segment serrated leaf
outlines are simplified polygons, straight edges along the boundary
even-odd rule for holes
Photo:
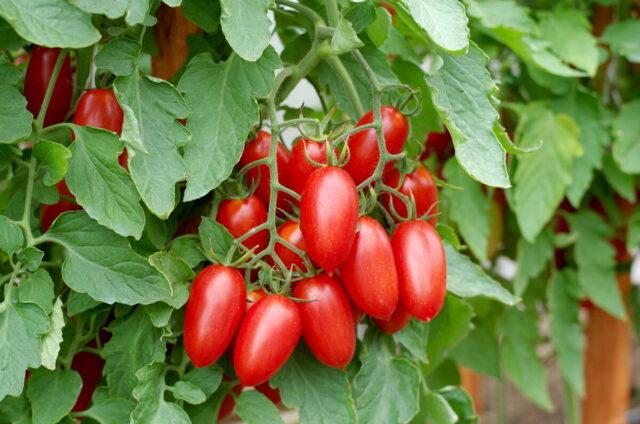
[[[526,290],[530,280],[538,275],[544,270],[548,263],[553,258],[554,250],[554,240],[553,235],[549,230],[545,230],[538,235],[532,243],[523,238],[519,239],[517,245],[517,255],[516,259],[518,266],[514,280],[514,291],[516,296],[522,296]]]
[[[31,134],[33,118],[33,115],[26,109],[27,101],[17,88],[12,85],[0,83],[0,96],[3,100],[0,103],[0,143],[11,143],[23,140]],[[2,1],[9,1],[7,0],[0,0],[0,14],[2,11]]]
[[[363,46],[362,41],[358,38],[357,34],[353,28],[350,21],[342,17],[341,17],[331,39],[331,48],[337,55],[343,54]]]
[[[236,401],[236,413],[246,424],[279,424],[284,422],[280,416],[279,412],[275,405],[264,395],[260,392],[255,390],[248,390],[242,392]]]
[[[42,347],[40,355],[41,361],[43,366],[51,370],[55,370],[57,357],[60,350],[60,344],[63,340],[62,335],[62,330],[65,324],[62,309],[62,302],[60,298],[57,298],[54,304],[50,319],[50,326],[51,330],[42,337]]]
[[[47,314],[51,314],[53,310],[54,290],[54,284],[50,276],[46,270],[42,269],[38,269],[33,273],[27,275],[18,288],[19,300],[23,303],[32,303],[39,306]]]
[[[469,332],[471,328],[471,320],[474,314],[470,305],[464,301],[452,295],[448,295],[442,309],[430,324],[429,335],[429,340],[427,346],[427,354],[429,361],[427,369],[430,371],[434,370],[446,357],[449,351],[455,347]]]
[[[11,255],[23,245],[24,240],[21,228],[15,224],[7,217],[3,215],[0,215],[0,249],[9,255]]]
[[[198,387],[204,392],[207,397],[211,396],[218,388],[222,380],[223,374],[222,368],[219,365],[215,364],[205,368],[195,368],[184,375],[183,380]]]
[[[427,356],[427,346],[429,334],[429,324],[425,322],[415,319],[411,319],[401,330],[393,335],[395,339],[417,359],[424,363],[428,363],[429,360]]]
[[[284,404],[299,409],[300,421],[311,424],[330,424],[351,423],[355,422],[355,412],[351,389],[346,374],[342,371],[330,368],[318,362],[305,348],[299,347],[280,371],[270,380],[271,384],[279,389]]]
[[[106,2],[99,0],[71,0],[71,2],[84,11],[94,14],[102,14],[111,19],[115,19],[124,16],[126,21],[127,25],[132,26],[143,23],[149,10],[149,0],[113,0]]]
[[[80,392],[82,385],[82,381],[79,373],[73,370],[62,370],[50,371],[42,369],[32,371],[27,390],[27,395],[32,405],[32,419],[34,424],[44,424],[57,423],[70,412],[74,405]]]
[[[133,396],[138,402],[131,414],[131,424],[150,424],[164,422],[175,424],[190,424],[191,422],[185,411],[176,404],[171,402],[166,402],[163,395],[165,382],[164,377],[165,364],[159,363],[154,363],[146,366],[136,373],[138,382],[133,392]]]
[[[187,302],[189,287],[189,283],[195,276],[194,272],[188,264],[182,259],[172,252],[167,252],[161,251],[155,253],[149,257],[150,264],[160,271],[169,281],[172,287],[172,295],[168,298],[164,301],[176,309],[181,308]]]
[[[640,100],[636,100],[623,106],[621,111],[614,121],[613,126],[614,141],[613,146],[613,155],[623,171],[630,174],[636,174],[640,173],[640,122],[637,118],[640,113]]]
[[[62,180],[67,172],[69,161],[72,155],[70,150],[61,144],[45,140],[41,140],[34,146],[33,153],[41,165],[46,171],[43,177],[43,183],[48,186],[52,186]]]
[[[188,127],[192,134],[192,140],[185,148],[185,158],[190,176],[184,196],[185,201],[194,200],[205,195],[229,177],[233,168],[240,158],[249,130],[259,121],[258,107],[254,99],[267,96],[273,85],[275,70],[281,67],[281,62],[273,47],[268,47],[256,62],[246,62],[233,53],[225,62],[215,63],[209,54],[200,54],[192,59],[182,77],[178,86],[184,94],[188,105],[193,112],[188,121]]]
[[[220,23],[226,39],[237,54],[246,61],[254,62],[260,58],[267,47],[271,38],[270,23],[267,13],[272,0],[247,0],[239,2],[232,0],[221,0],[221,14]]]
[[[41,264],[42,260],[44,256],[44,252],[32,246],[28,246],[17,251],[16,254],[17,259],[25,265],[27,269],[32,272],[39,268]]]
[[[620,55],[625,56],[631,62],[640,63],[640,47],[637,42],[640,37],[640,22],[636,19],[628,19],[621,21],[612,23],[607,26],[600,40],[608,44],[611,50]]]
[[[182,381],[176,382],[171,391],[175,397],[191,404],[198,404],[202,403],[206,400],[206,396],[204,392],[198,387],[188,382]]]
[[[187,235],[185,236],[178,237],[172,241],[169,247],[170,251],[176,254],[188,264],[191,268],[195,268],[200,263],[206,260],[206,256],[203,254],[200,240],[196,237]]]
[[[234,240],[233,236],[229,233],[227,229],[212,218],[208,217],[203,217],[199,229],[200,237],[202,244],[203,251],[212,262],[217,263],[222,263],[233,244]]]
[[[511,186],[506,167],[506,155],[495,132],[500,127],[499,117],[494,104],[497,87],[486,67],[488,57],[473,43],[466,54],[461,56],[441,55],[442,65],[425,78],[431,90],[432,100],[452,136],[457,159],[463,169],[474,178],[487,185],[506,188]]]
[[[118,162],[118,158],[124,146],[115,134],[98,128],[74,126],[73,131],[76,138],[71,147],[72,156],[65,180],[70,190],[75,196],[77,202],[86,212],[89,216],[108,228],[125,237],[132,236],[138,240],[141,236],[145,220],[144,211],[140,203],[140,198],[129,175]]]
[[[129,421],[130,412],[134,409],[135,404],[132,400],[117,398],[110,398],[106,390],[99,388],[94,394],[91,407],[81,413],[83,417],[91,418],[101,424],[120,424]]]
[[[96,300],[111,304],[116,302],[131,305],[139,303],[147,304],[167,298],[171,293],[170,284],[162,274],[151,266],[146,259],[133,252],[127,240],[96,223],[83,212],[66,212],[60,215],[46,234],[47,240],[53,241],[65,247],[68,253],[62,268],[62,275],[65,282],[71,289],[81,293],[86,293]]]
[[[109,41],[98,53],[95,57],[95,63],[96,67],[109,70],[116,76],[127,76],[132,74],[135,70],[140,56],[141,48],[137,41],[129,38],[121,37],[123,38],[115,38]]]
[[[469,45],[469,36],[468,21],[462,3],[457,0],[403,0],[415,21],[425,30],[433,42],[443,49],[452,52],[461,52],[466,50]]]

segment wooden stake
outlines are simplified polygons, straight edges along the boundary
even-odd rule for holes
[[[164,79],[170,80],[177,71],[182,67],[186,60],[188,52],[187,38],[189,34],[195,33],[201,31],[198,27],[186,18],[184,16],[181,8],[172,8],[163,3],[158,10],[157,17],[158,21],[154,29],[154,33],[158,49],[158,55],[152,58],[152,72],[154,76]]]
[[[482,391],[483,387],[482,375],[468,368],[460,368],[461,384],[464,390],[468,392],[473,401],[474,407],[479,417],[483,411],[484,404],[483,403],[483,395]]]

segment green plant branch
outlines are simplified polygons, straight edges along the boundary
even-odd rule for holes
[[[338,56],[334,55],[325,56],[325,60],[336,74],[341,81],[353,105],[358,116],[362,116],[365,112],[360,98],[352,79],[344,65]]]
[[[332,27],[336,27],[338,25],[340,18],[340,14],[338,8],[337,0],[325,0],[325,7],[329,23]]]

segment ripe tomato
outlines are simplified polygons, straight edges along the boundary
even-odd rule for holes
[[[400,174],[398,170],[394,168],[386,175],[383,177],[383,181],[389,186],[398,189],[399,192],[409,197],[413,196],[415,202],[417,217],[427,214],[434,216],[428,220],[434,225],[437,223],[438,204],[438,189],[434,179],[430,172],[422,166],[418,166],[415,171],[405,175],[404,180],[400,185]],[[408,211],[406,205],[399,196],[392,195],[385,193],[384,198],[388,210],[391,210],[390,202],[393,202],[393,208],[402,218],[408,218]]]
[[[278,234],[285,240],[294,246],[306,252],[306,246],[299,225],[293,221],[286,221],[278,230]],[[274,248],[275,252],[282,261],[287,269],[296,268],[304,273],[307,270],[303,258],[283,244],[277,243]]]
[[[227,199],[221,202],[219,206],[216,219],[221,224],[236,238],[241,236],[253,228],[267,221],[267,212],[263,204],[258,197],[253,196],[243,199]],[[241,243],[249,249],[257,247],[256,252],[262,251],[268,244],[268,230],[262,230],[246,239]]]
[[[442,132],[433,132],[429,133],[425,141],[425,148],[420,159],[424,160],[432,155],[436,155],[439,160],[443,161],[454,155],[454,149],[451,136],[447,129]]]
[[[426,222],[418,220],[402,222],[397,226],[391,238],[399,282],[401,303],[410,314],[419,319],[429,321],[437,315],[443,304],[446,293],[446,259],[442,242],[434,227]]]
[[[284,296],[272,294],[268,295],[249,310],[244,319],[238,332],[233,354],[233,362],[236,373],[243,386],[255,386],[265,382],[279,371],[293,352],[301,335],[302,327],[301,317],[296,304]]]
[[[82,381],[82,387],[80,393],[72,410],[76,412],[86,410],[89,406],[92,400],[93,394],[101,379],[105,361],[99,355],[88,352],[77,352],[73,358],[71,368],[80,374]]]
[[[352,309],[348,296],[340,284],[325,273],[302,280],[296,283],[294,291],[294,298],[310,301],[297,303],[302,319],[302,334],[305,341],[318,360],[328,366],[336,368],[343,368],[351,361],[355,350],[356,335]]]
[[[235,408],[235,400],[232,394],[230,393],[223,398],[218,411],[218,421],[220,421],[231,414]],[[231,390],[237,397],[242,391],[242,386],[239,384],[231,388]],[[231,379],[225,375],[223,377],[223,381],[228,381]]]
[[[80,210],[82,206],[67,200],[61,199],[58,203],[51,205],[42,205],[40,212],[40,228],[43,233],[47,231],[58,216],[66,211]],[[72,198],[75,198],[69,189],[64,180],[59,181],[56,186],[56,187],[60,195]]]
[[[293,146],[289,160],[288,171],[288,180],[291,188],[301,195],[311,173],[319,168],[309,161],[307,157],[311,159],[316,163],[327,164],[327,158],[326,143],[309,140],[305,138],[300,138]]]
[[[411,316],[406,310],[400,302],[396,309],[388,320],[374,319],[374,322],[379,329],[384,332],[389,334],[393,334],[401,330],[410,320]]]
[[[375,318],[388,319],[397,307],[399,295],[398,282],[392,249],[387,233],[380,223],[369,217],[360,217],[359,222],[359,229],[349,255],[340,267],[340,276],[351,298],[359,309],[365,313]]]
[[[174,234],[174,238],[184,235],[194,234],[198,234],[200,225],[202,220],[202,216],[196,216],[190,217],[185,219],[179,223]]]
[[[184,346],[189,357],[196,367],[207,366],[216,361],[225,351],[229,345],[241,320],[245,310],[246,294],[245,282],[241,274],[235,269],[218,265],[211,265],[202,270],[193,281],[186,306],[184,321]]]
[[[267,131],[259,131],[256,137],[245,145],[244,151],[239,162],[241,168],[251,163],[268,157],[270,148],[271,136]],[[270,170],[268,165],[260,165],[250,169],[247,173],[247,180],[250,185],[258,180],[257,187],[255,193],[267,206],[270,200]],[[289,153],[284,145],[278,141],[277,148],[276,157],[278,169],[278,180],[282,185],[287,186],[287,169],[289,161]],[[277,206],[282,209],[289,210],[289,198],[283,193],[279,191],[277,199]]]
[[[123,112],[112,90],[104,89],[94,89],[84,92],[78,101],[73,119],[73,123],[84,126],[90,126],[103,129],[114,132],[119,136],[121,133],[124,116]],[[119,162],[126,170],[127,166],[127,154],[125,149],[119,158]]]
[[[249,311],[256,303],[265,297],[266,297],[266,293],[261,289],[257,289],[248,293],[247,292],[245,313]]]
[[[345,164],[344,168],[352,177],[357,186],[373,174],[380,158],[380,152],[378,148],[377,135],[375,129],[371,128],[352,134],[347,141],[350,153],[350,160]],[[400,153],[403,149],[408,135],[409,127],[407,119],[401,112],[394,108],[389,106],[382,106],[381,110],[383,131],[383,137],[388,151],[393,154]],[[374,119],[373,112],[369,110],[357,123],[355,127],[373,123]],[[392,162],[386,164],[384,172],[386,173],[393,168]]]
[[[270,386],[268,382],[259,385],[254,388],[263,394],[276,405],[281,403],[281,397],[278,389]]]
[[[38,116],[50,80],[54,70],[57,59],[61,49],[36,46],[32,49],[25,77],[24,94],[27,100],[27,109],[33,114],[34,118]],[[63,61],[45,116],[44,127],[64,121],[70,108],[73,90],[73,78],[69,55]]]
[[[310,258],[328,272],[332,272],[343,262],[350,250],[355,236],[358,213],[358,198],[355,185],[349,174],[340,168],[332,167],[324,167],[313,172],[310,176],[301,198],[300,211],[300,226]]]

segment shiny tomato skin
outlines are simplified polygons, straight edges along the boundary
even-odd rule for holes
[[[397,307],[399,296],[398,280],[391,243],[384,227],[374,219],[369,217],[360,217],[359,222],[359,228],[349,255],[340,267],[340,277],[351,298],[358,308],[372,317],[382,319],[388,319]]]
[[[79,352],[74,355],[72,362],[71,368],[79,373],[82,380],[82,387],[80,393],[72,410],[76,412],[86,410],[91,403],[94,392],[100,381],[102,376],[102,372],[105,362],[99,355],[89,352]]]
[[[427,213],[432,216],[428,221],[433,225],[437,225],[438,203],[438,189],[435,180],[432,175],[425,167],[418,166],[415,171],[406,174],[401,184],[400,179],[400,174],[398,170],[394,168],[383,177],[383,181],[390,187],[398,189],[399,192],[409,197],[414,196],[416,208],[417,217],[421,217]],[[391,210],[391,202],[396,213],[404,218],[408,218],[408,211],[406,206],[400,197],[393,195],[385,194],[384,199],[387,209]]]
[[[374,322],[379,329],[384,332],[388,334],[393,334],[399,331],[404,328],[411,318],[411,316],[402,305],[403,304],[399,303],[396,309],[388,320],[374,319]]]
[[[271,134],[265,131],[259,131],[256,137],[246,144],[239,163],[240,168],[254,162],[268,157],[270,148]],[[267,206],[270,200],[270,170],[268,165],[260,165],[250,169],[247,173],[247,181],[250,185],[256,181],[258,182],[255,193],[262,201]],[[289,153],[284,145],[278,141],[276,157],[278,169],[278,179],[281,184],[287,186],[287,170],[289,162]],[[288,196],[279,191],[277,198],[277,206],[282,209],[289,211]]]
[[[82,209],[80,205],[61,198],[56,204],[50,205],[42,205],[40,212],[40,228],[43,233],[47,231],[58,216],[64,212]],[[56,184],[56,188],[60,194],[71,198],[75,198],[68,188],[64,180],[62,180]]]
[[[420,159],[424,160],[434,154],[441,162],[454,155],[454,149],[451,135],[446,128],[443,132],[429,132],[425,141],[425,148]]]
[[[246,299],[246,289],[244,280],[241,274],[235,269],[219,265],[211,265],[200,271],[193,282],[190,291],[185,311],[184,324],[184,346],[189,357],[196,367],[202,367],[210,365],[222,356],[229,345],[244,315]]]
[[[380,153],[377,142],[377,135],[375,129],[369,128],[351,135],[347,142],[349,148],[350,158],[344,168],[352,177],[357,186],[373,174],[380,158]],[[392,154],[396,154],[402,152],[408,136],[409,126],[407,119],[401,112],[391,106],[382,106],[381,110],[383,131],[383,137],[388,151]],[[357,122],[356,127],[373,123],[374,119],[373,112],[369,111]],[[394,168],[391,162],[385,165],[384,173]]]
[[[259,198],[255,195],[242,199],[227,199],[222,201],[219,206],[216,219],[221,224],[236,238],[241,236],[250,230],[267,221],[267,211]],[[257,247],[256,252],[264,250],[268,243],[268,230],[262,230],[246,239],[241,243],[249,249]]]
[[[40,111],[48,85],[54,70],[56,62],[61,50],[57,48],[51,48],[39,46],[35,46],[31,51],[30,57],[25,77],[24,94],[27,101],[27,108],[36,119]],[[73,91],[73,75],[68,53],[60,69],[45,117],[44,122],[44,127],[64,121],[70,108]]]
[[[399,224],[393,233],[391,239],[398,277],[401,302],[407,311],[413,316],[424,321],[429,321],[437,315],[444,303],[446,292],[446,259],[442,241],[433,226],[426,222],[418,220],[411,220]]]
[[[293,221],[287,221],[278,228],[278,234],[285,240],[297,248],[306,252],[306,245],[302,233],[298,224]],[[282,261],[287,269],[299,270],[303,272],[307,271],[303,258],[293,251],[281,243],[277,243],[274,248],[275,252]]]
[[[309,177],[318,167],[309,161],[307,157],[320,164],[327,164],[327,156],[326,143],[313,141],[305,138],[300,138],[293,146],[291,151],[288,168],[288,179],[290,187],[295,191],[301,195]]]
[[[301,197],[300,210],[300,226],[310,258],[329,273],[336,269],[346,258],[351,248],[355,237],[358,214],[358,197],[355,185],[348,173],[339,168],[328,166],[315,171],[310,175],[305,188]]]
[[[302,280],[296,283],[294,291],[294,298],[310,301],[297,303],[302,319],[302,334],[305,341],[316,358],[325,365],[340,369],[345,367],[351,360],[355,351],[356,335],[352,308],[347,294],[340,284],[325,273]]]
[[[249,311],[256,303],[265,297],[266,297],[266,293],[261,289],[257,289],[247,293],[245,313]]]
[[[281,397],[279,391],[279,389],[271,387],[267,381],[255,387],[255,389],[263,394],[273,403],[277,405],[281,403]]]
[[[244,318],[237,335],[233,356],[233,362],[236,374],[243,386],[254,386],[264,383],[277,373],[290,357],[296,347],[302,331],[302,321],[296,304],[285,296],[270,294],[261,300],[251,308]]]

